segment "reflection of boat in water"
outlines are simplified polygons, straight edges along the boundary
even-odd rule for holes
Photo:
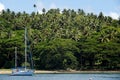
[[[28,53],[27,48],[28,48],[27,45],[28,42],[26,41],[28,41],[27,36],[27,29],[25,27],[25,67],[22,68],[18,67],[17,66],[17,48],[15,46],[15,67],[16,68],[12,69],[12,74],[10,75],[15,76],[32,76],[34,72],[34,70],[32,69],[27,68],[27,51]],[[30,52],[30,54],[31,54],[31,53]],[[31,60],[32,60],[32,59],[31,58]],[[32,61],[31,62],[32,64]],[[33,67],[33,64],[32,65]]]

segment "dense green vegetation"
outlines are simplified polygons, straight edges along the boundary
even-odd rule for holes
[[[20,66],[23,64],[24,60],[24,29],[26,26],[29,30],[29,35],[30,41],[33,57],[34,65],[35,69],[45,69],[50,70],[63,69],[90,70],[116,70],[120,69],[120,18],[119,20],[115,20],[113,19],[109,16],[104,16],[102,12],[100,12],[98,16],[92,13],[85,13],[83,10],[79,9],[76,11],[69,9],[64,9],[62,12],[58,9],[51,9],[47,11],[44,8],[42,14],[40,14],[33,12],[29,14],[25,12],[20,12],[16,13],[7,9],[0,13],[0,68],[9,68],[14,67],[14,47],[16,47],[17,45],[18,51],[18,65]]]

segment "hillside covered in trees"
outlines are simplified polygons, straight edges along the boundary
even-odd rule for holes
[[[63,69],[65,70],[69,68],[71,69],[82,70],[116,70],[120,69],[120,18],[119,20],[115,20],[110,17],[111,16],[105,16],[101,11],[98,16],[92,13],[85,13],[83,10],[79,9],[77,11],[70,9],[64,9],[62,12],[58,9],[51,9],[47,11],[44,8],[42,14],[37,13],[33,12],[29,14],[25,12],[21,12],[15,13],[14,11],[10,11],[10,9],[6,9],[8,10],[3,10],[0,14],[0,68],[10,68],[14,67],[14,52],[15,52],[14,48],[17,47],[18,51],[18,65],[20,66],[23,64],[24,60],[24,29],[26,26],[29,30],[29,35],[31,47],[32,55],[33,53],[34,68],[36,69],[57,70]]]

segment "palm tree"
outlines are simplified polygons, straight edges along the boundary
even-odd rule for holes
[[[78,9],[78,14],[81,15],[85,15],[85,13],[82,9]]]
[[[38,12],[36,8],[37,8],[37,5],[35,3],[33,6],[35,10],[35,13],[39,13]]]
[[[42,9],[43,14],[47,13],[46,12],[45,8]]]
[[[104,16],[102,12],[100,12],[98,18],[102,21],[104,18]]]

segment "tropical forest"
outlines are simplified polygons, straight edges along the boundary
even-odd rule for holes
[[[120,70],[120,18],[118,19],[113,19],[113,18],[109,16],[105,16],[102,12],[99,12],[99,14],[90,13],[86,13],[84,10],[80,9],[76,10],[72,9],[63,9],[62,12],[59,8],[57,9],[51,9],[47,10],[43,7],[42,12],[43,13],[35,12],[30,13],[22,12],[16,12],[12,11],[9,9],[3,10],[0,14],[0,68],[3,69],[10,69],[14,67],[15,59],[15,47],[17,47],[17,53],[18,57],[17,62],[18,62],[18,66],[22,66],[24,63],[24,47],[25,49],[24,42],[24,32],[26,27],[27,29],[27,33],[29,40],[27,44],[30,48],[29,49],[32,54],[33,55],[28,55],[28,57],[32,56],[33,63],[34,69],[41,70],[65,70],[69,69],[78,70]],[[30,65],[28,62],[28,66]]]

